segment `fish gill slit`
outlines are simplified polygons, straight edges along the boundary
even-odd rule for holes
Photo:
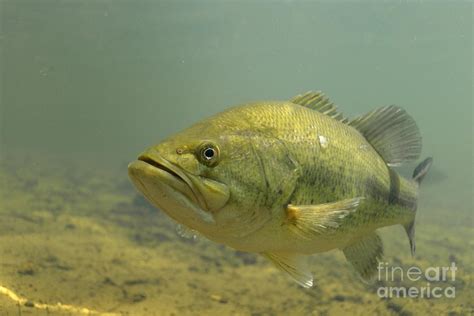
[[[267,204],[269,198],[269,194],[270,186],[264,164],[257,150],[256,150],[254,145],[253,142],[249,142],[251,143],[251,147],[253,152],[257,158],[259,165],[261,173],[263,176],[265,183],[265,198],[264,205],[268,205]]]

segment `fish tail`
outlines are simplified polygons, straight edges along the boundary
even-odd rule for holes
[[[412,178],[416,183],[420,184],[428,172],[433,163],[433,159],[432,157],[428,157],[419,164],[414,170]]]
[[[427,174],[433,162],[433,157],[428,157],[419,164],[414,170],[412,178],[415,183],[419,186],[424,178]],[[409,239],[411,252],[412,256],[414,256],[416,247],[415,240],[415,226],[416,204],[414,210],[413,219],[409,222],[403,225]]]

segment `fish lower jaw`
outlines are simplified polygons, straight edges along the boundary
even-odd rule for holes
[[[202,226],[211,225],[214,221],[212,214],[203,210],[197,202],[190,188],[183,182],[178,180],[172,175],[166,171],[155,167],[142,161],[135,161],[129,165],[129,175],[132,181],[140,192],[146,197],[148,201],[156,207],[164,211],[169,216],[178,222],[195,229],[201,230]]]

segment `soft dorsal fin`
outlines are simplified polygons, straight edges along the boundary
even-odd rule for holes
[[[422,144],[419,130],[413,118],[402,108],[394,105],[390,105],[372,111],[364,115],[357,117],[349,122],[349,125],[355,128],[361,133],[380,155],[389,166],[397,166],[416,159],[420,156]]]
[[[320,90],[315,92],[309,91],[307,93],[293,97],[290,102],[309,108],[324,114],[344,123],[347,123],[348,121],[338,110],[335,104],[331,102],[329,98],[324,95]]]

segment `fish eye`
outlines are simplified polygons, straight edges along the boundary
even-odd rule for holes
[[[215,166],[218,162],[219,155],[219,151],[218,147],[214,144],[210,143],[205,143],[200,146],[199,153],[199,158],[202,163],[210,167],[211,167]]]
[[[205,158],[205,159],[210,160],[215,156],[215,149],[209,147],[204,150],[203,154]]]

